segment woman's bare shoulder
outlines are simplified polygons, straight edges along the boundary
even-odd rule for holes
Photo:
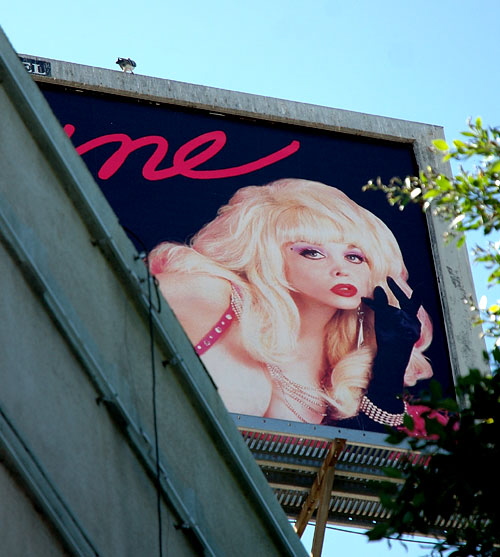
[[[188,273],[177,272],[173,273],[163,273],[156,275],[161,293],[167,301],[186,331],[192,342],[197,342],[210,330],[230,304],[231,294],[231,283],[227,280],[222,278],[199,273]]]

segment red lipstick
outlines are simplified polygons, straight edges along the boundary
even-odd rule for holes
[[[345,297],[352,297],[356,295],[358,291],[356,287],[350,284],[338,284],[331,288],[331,292],[337,295]]]

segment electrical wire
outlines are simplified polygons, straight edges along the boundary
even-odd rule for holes
[[[136,259],[140,259],[145,263],[147,287],[149,343],[152,386],[152,390],[153,433],[154,441],[155,463],[156,512],[157,513],[159,557],[163,557],[163,534],[162,519],[161,474],[159,442],[157,394],[157,372],[155,362],[155,343],[154,334],[153,311],[160,313],[161,309],[161,302],[157,286],[156,280],[151,274],[149,269],[148,252],[145,244],[140,237],[127,227],[123,227],[127,234],[135,239],[142,249],[142,253],[136,256]],[[153,307],[152,283],[156,294],[157,307]]]
[[[426,545],[435,545],[436,541],[417,540],[405,538],[390,538],[386,537],[382,539],[389,541],[399,541],[403,543],[412,543]],[[326,529],[351,534],[367,537],[364,531],[358,531],[358,529],[351,529],[343,528],[336,526],[326,524]],[[316,522],[310,521],[307,526],[314,526]],[[294,521],[290,521],[291,523]]]
[[[420,540],[416,540],[405,538],[397,538],[399,539],[392,538],[388,538],[384,538],[389,541],[399,541],[405,543],[413,543],[422,544],[433,545],[436,543],[433,541]],[[356,531],[338,527],[326,524],[326,529],[338,531],[346,533],[359,535],[366,536],[366,535],[363,531],[358,532]]]
[[[148,319],[150,343],[150,355],[152,379],[152,398],[153,420],[156,472],[157,511],[158,525],[158,533],[159,557],[163,557],[162,513],[161,504],[161,473],[159,447],[158,417],[157,414],[157,377],[155,361],[154,340],[153,311],[151,283],[155,281],[149,271],[148,259],[146,255],[145,260],[147,271],[148,312]]]

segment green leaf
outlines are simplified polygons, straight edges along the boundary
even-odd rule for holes
[[[439,193],[438,191],[434,189],[430,189],[424,193],[422,197],[425,199],[431,199],[437,196]]]
[[[492,166],[490,169],[490,172],[495,173],[500,173],[500,160],[497,160]]]
[[[403,524],[411,524],[413,521],[413,513],[409,511],[407,511],[403,516],[402,520]]]
[[[448,191],[452,189],[451,185],[450,180],[447,176],[441,174],[436,177],[435,182],[437,188],[442,191]]]
[[[414,431],[413,430],[415,426],[413,418],[408,414],[405,414],[403,417],[403,423],[404,427],[410,431]]]
[[[366,534],[370,541],[374,541],[379,540],[387,536],[391,530],[389,526],[385,523],[379,523],[366,533]]]
[[[432,141],[433,144],[438,150],[443,151],[448,151],[449,149],[449,147],[445,140],[441,139],[436,139]]]

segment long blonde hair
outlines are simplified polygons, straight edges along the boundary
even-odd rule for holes
[[[161,244],[149,255],[153,274],[164,272],[198,272],[225,278],[238,288],[242,298],[241,341],[245,348],[257,361],[283,366],[295,356],[300,326],[299,312],[290,293],[292,289],[287,280],[282,247],[285,243],[301,241],[319,244],[334,242],[354,244],[365,254],[371,273],[371,290],[379,285],[384,288],[392,305],[398,306],[398,302],[385,281],[390,275],[408,295],[412,292],[407,283],[408,275],[397,241],[387,226],[374,215],[354,202],[340,190],[317,182],[295,179],[282,179],[264,186],[248,186],[237,191],[227,205],[220,208],[216,218],[201,229],[192,239],[190,247],[168,243]],[[351,417],[357,413],[359,401],[369,382],[376,345],[373,328],[373,311],[363,306],[364,315],[365,343],[361,349],[357,345],[358,316],[356,311],[339,310],[333,315],[325,330],[325,347],[331,371],[324,381],[337,418]],[[418,315],[422,325],[422,334],[413,351],[405,375],[405,383],[412,386],[418,379],[432,376],[430,364],[422,354],[431,342],[432,328],[428,314],[421,308]]]

